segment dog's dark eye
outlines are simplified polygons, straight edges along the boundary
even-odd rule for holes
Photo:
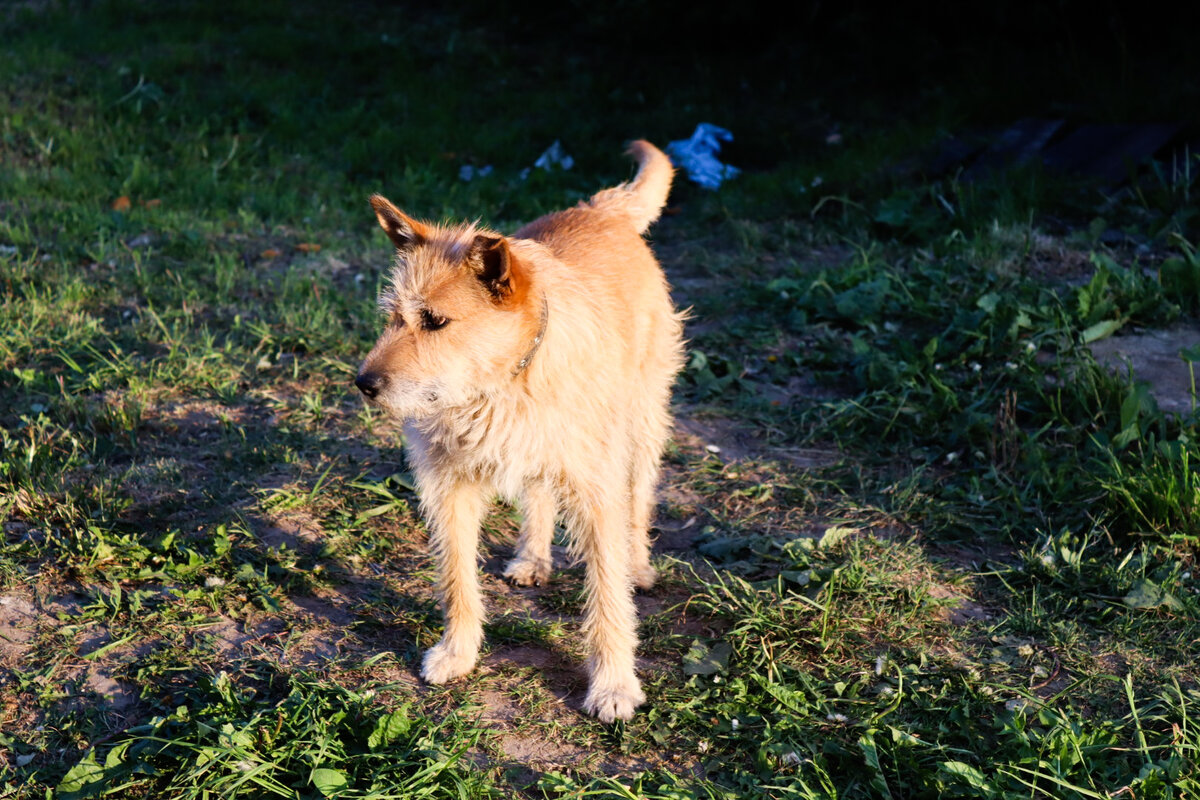
[[[432,331],[440,329],[446,326],[450,320],[444,317],[435,314],[427,309],[421,312],[421,320],[422,328],[427,331]]]

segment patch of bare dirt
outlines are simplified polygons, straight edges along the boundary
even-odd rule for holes
[[[692,513],[681,520],[668,520],[659,522],[654,529],[656,533],[653,545],[653,552],[657,554],[685,552],[692,550],[695,542],[703,527],[701,517]]]
[[[990,615],[985,608],[968,595],[946,585],[934,581],[929,583],[928,596],[945,603],[938,610],[939,617],[952,624],[961,626],[976,622],[985,622],[990,619]]]
[[[494,668],[498,665],[517,667],[528,667],[535,668],[545,675],[549,670],[562,671],[572,671],[573,669],[568,663],[565,655],[546,648],[530,645],[519,645],[499,648],[488,654],[483,663]]]
[[[596,770],[603,774],[616,775],[663,768],[678,772],[696,771],[697,765],[694,759],[672,752],[656,752],[633,755],[610,753],[568,733],[579,725],[583,714],[579,707],[586,689],[586,678],[582,663],[572,657],[541,647],[521,645],[499,649],[485,657],[480,669],[490,674],[480,688],[471,694],[471,702],[481,707],[480,721],[489,726],[493,734],[488,751],[474,753],[475,759],[481,766],[496,765],[533,772],[545,769]],[[639,671],[644,671],[644,664],[639,664]]]
[[[100,666],[88,671],[83,683],[84,690],[93,694],[103,700],[111,711],[120,714],[128,711],[137,704],[139,699],[137,690],[130,685],[119,681],[113,677],[111,668]]]
[[[318,667],[336,659],[346,650],[355,646],[350,633],[359,620],[339,595],[329,598],[310,596],[291,596],[290,600],[296,620],[288,625],[290,633],[282,657],[290,664],[305,667]]]
[[[39,619],[39,611],[28,598],[14,594],[0,595],[0,667],[12,669],[17,666],[31,647],[36,635]]]
[[[494,723],[509,723],[519,728],[529,723],[565,722],[578,719],[586,685],[583,663],[561,652],[530,645],[519,645],[498,648],[481,659],[480,668],[488,678],[480,695],[473,698],[483,706],[482,719]]]
[[[112,729],[119,729],[142,715],[143,709],[137,687],[122,676],[123,669],[147,656],[157,645],[158,639],[154,637],[133,642],[115,641],[109,628],[102,623],[88,622],[80,623],[76,617],[81,605],[75,598],[68,596],[48,599],[35,607],[39,631],[58,629],[63,632],[74,631],[74,658],[59,663],[44,679],[62,687],[63,697],[56,703],[60,711],[77,710],[87,712],[98,710]]]
[[[163,438],[184,437],[208,438],[217,436],[220,429],[229,424],[259,424],[267,414],[261,409],[246,405],[226,405],[207,400],[188,399],[179,401],[172,400],[151,405],[143,410],[143,418],[148,428],[169,435]]]
[[[505,757],[521,764],[533,766],[541,765],[568,766],[578,766],[594,758],[594,752],[590,749],[568,744],[546,736],[511,734],[500,737],[500,749]]]
[[[682,416],[676,419],[675,430],[675,440],[681,447],[695,451],[706,451],[725,462],[761,459],[776,460],[801,469],[810,469],[831,466],[841,459],[840,453],[829,449],[774,446],[765,441],[764,431],[728,418],[707,416],[701,417]]]
[[[269,518],[270,525],[259,531],[258,538],[269,548],[285,547],[290,550],[299,552],[311,549],[319,545],[324,540],[324,531],[319,521],[310,514],[294,511],[290,511],[283,514]]]
[[[1064,243],[1063,239],[1035,231],[1031,232],[1021,228],[1014,228],[1004,232],[992,232],[996,239],[1013,247],[1013,254],[1009,262],[995,265],[998,272],[1016,272],[1022,269],[1030,276],[1045,281],[1070,285],[1081,285],[1087,282],[1095,272],[1095,265],[1091,259],[1091,251],[1078,249]]]
[[[317,625],[329,625],[342,628],[347,628],[357,621],[357,616],[347,607],[343,598],[336,596],[329,598],[314,596],[301,596],[297,595],[289,598],[302,617],[306,617]]]
[[[1089,345],[1092,355],[1101,363],[1116,371],[1123,372],[1128,368],[1132,369],[1135,379],[1147,381],[1162,411],[1183,415],[1192,411],[1192,373],[1187,362],[1180,355],[1181,350],[1200,345],[1200,325],[1186,324],[1163,330],[1150,330],[1105,338]]]
[[[346,637],[344,631],[326,628],[299,631],[289,637],[283,659],[291,666],[319,668],[338,658],[343,651],[341,646]]]
[[[248,654],[253,646],[264,643],[275,644],[274,640],[284,628],[284,622],[274,619],[261,621],[253,624],[242,623],[223,617],[216,621],[194,628],[194,637],[208,645],[218,656],[227,661]]]

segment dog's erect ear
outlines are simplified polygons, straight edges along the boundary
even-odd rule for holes
[[[375,212],[380,225],[399,251],[406,250],[420,242],[425,233],[425,226],[404,214],[382,195],[376,194],[370,197],[370,204]]]
[[[504,237],[492,235],[481,234],[476,236],[466,262],[495,299],[502,304],[517,302],[525,289],[525,276],[520,262],[515,258]]]

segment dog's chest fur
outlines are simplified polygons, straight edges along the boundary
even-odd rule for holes
[[[507,499],[517,498],[525,481],[536,478],[554,481],[563,470],[570,450],[580,446],[578,429],[571,426],[559,408],[525,394],[525,387],[514,385],[513,391],[502,395],[489,395],[463,407],[445,411],[435,417],[411,423],[405,429],[410,453],[420,473],[451,474],[487,485]]]

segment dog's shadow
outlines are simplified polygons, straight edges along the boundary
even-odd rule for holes
[[[359,455],[355,463],[336,459],[323,473],[289,483],[292,493],[302,495],[325,485],[357,494],[352,504],[361,507],[357,530],[334,532],[332,542],[318,520],[306,513],[256,511],[242,516],[252,536],[241,544],[245,560],[275,562],[278,588],[290,606],[281,618],[294,643],[287,658],[291,664],[318,671],[357,664],[393,664],[386,672],[422,696],[461,691],[493,699],[485,705],[484,715],[502,717],[504,712],[491,707],[498,696],[480,682],[512,683],[515,675],[577,712],[588,684],[578,634],[582,613],[583,569],[568,564],[565,546],[554,545],[556,571],[551,581],[538,587],[517,587],[500,575],[512,555],[520,514],[508,504],[495,503],[480,529],[481,585],[489,612],[479,663],[471,674],[442,686],[428,686],[419,677],[422,654],[440,638],[444,623],[436,597],[435,564],[427,549],[424,526],[415,513],[418,500],[401,446],[376,446],[370,456]],[[376,513],[392,502],[406,521],[401,530],[386,512]],[[360,552],[367,546],[384,552],[378,560]],[[296,444],[318,448],[320,436]]]

